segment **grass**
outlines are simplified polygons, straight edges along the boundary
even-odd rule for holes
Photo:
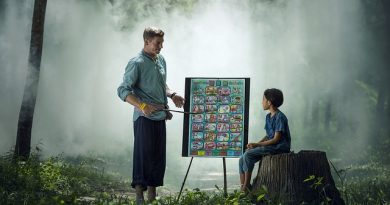
[[[86,196],[91,196],[94,198],[114,198],[112,193],[118,193],[117,190],[125,191],[129,191],[129,183],[111,175],[96,169],[90,164],[85,163],[85,161],[81,161],[77,164],[66,162],[62,156],[49,158],[45,160],[40,160],[38,154],[32,154],[30,158],[26,161],[14,160],[11,153],[0,158],[0,204],[84,204],[81,197]]]
[[[347,168],[342,170],[336,175],[338,176],[336,181],[341,194],[346,204],[390,204],[390,171],[389,167],[380,164],[376,162],[368,162],[367,164],[361,165],[350,166]]]
[[[134,194],[130,188],[130,182],[116,173],[104,170],[105,159],[86,157],[71,158],[59,156],[41,160],[38,154],[32,154],[28,161],[13,160],[11,153],[0,157],[0,204],[4,205],[11,204],[95,204],[100,205],[123,204],[135,204],[133,199]],[[338,170],[335,180],[342,196],[346,204],[390,204],[390,170],[382,165],[376,163],[359,166],[351,166],[346,169]],[[184,191],[179,201],[177,201],[177,193],[163,195],[151,204],[171,205],[175,204],[198,205],[206,204],[243,205],[258,203],[265,204],[283,204],[283,201],[272,201],[267,196],[266,186],[257,192],[246,196],[242,193],[236,190],[224,196],[223,190],[216,186],[214,191],[205,192],[197,188]],[[326,200],[321,204],[330,204]]]

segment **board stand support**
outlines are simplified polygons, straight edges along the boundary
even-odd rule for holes
[[[227,196],[227,183],[226,168],[226,162],[225,157],[221,158],[223,159],[223,166],[224,180],[224,195],[226,199]]]
[[[190,169],[192,164],[193,158],[195,157],[191,157],[191,159],[187,170],[186,173],[185,177],[182,183],[180,191],[176,201],[178,203],[180,199],[183,189],[184,186]],[[223,165],[224,181],[224,196],[227,197],[227,185],[226,168],[226,161],[225,157],[221,158],[223,159]]]

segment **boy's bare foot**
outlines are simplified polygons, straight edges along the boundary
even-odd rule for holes
[[[247,194],[251,191],[252,187],[249,183],[249,185],[243,184],[242,183],[240,190],[241,188],[241,192],[243,192]]]

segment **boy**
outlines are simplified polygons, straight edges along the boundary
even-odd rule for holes
[[[288,123],[287,117],[278,109],[283,103],[283,93],[278,89],[273,88],[265,90],[263,96],[262,105],[264,110],[269,110],[269,112],[266,116],[266,121],[265,125],[266,135],[263,139],[256,143],[247,143],[247,151],[240,157],[239,162],[239,168],[241,187],[241,191],[248,192],[251,187],[250,183],[252,171],[256,162],[262,159],[264,155],[283,153],[286,153],[290,151],[291,142],[291,138]]]

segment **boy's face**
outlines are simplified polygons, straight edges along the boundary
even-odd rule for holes
[[[262,105],[264,110],[268,110],[269,109],[271,104],[270,101],[265,98],[265,96],[263,96]]]

